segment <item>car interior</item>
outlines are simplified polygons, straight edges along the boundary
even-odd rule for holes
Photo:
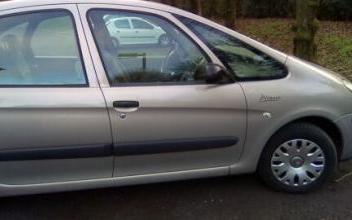
[[[118,43],[116,38],[110,34],[106,26],[110,19],[117,18],[112,14],[106,14],[110,12],[98,11],[94,11],[90,15],[92,25],[94,32],[95,38],[99,47],[102,58],[111,83],[135,83],[182,82],[204,80],[204,77],[197,71],[206,61],[205,57],[199,51],[193,52],[197,49],[194,45],[190,46],[190,40],[179,30],[161,19],[143,15],[143,19],[162,28],[170,38],[170,44],[166,46],[162,46],[158,44],[132,44],[125,45]],[[121,16],[131,17],[134,16],[123,12]]]
[[[70,16],[62,12],[57,12],[55,17],[52,12],[47,19],[43,19],[42,14],[27,14],[19,16],[4,18],[0,24],[0,85],[68,85],[75,85],[86,84],[85,80],[84,72],[76,43],[77,42],[74,35],[72,26],[70,31],[67,25],[72,23]],[[60,48],[60,44],[56,44],[58,40],[66,40],[73,43],[70,49],[64,48]],[[61,29],[56,27],[61,25]]]

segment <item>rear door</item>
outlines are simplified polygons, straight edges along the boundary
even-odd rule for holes
[[[47,183],[73,181],[111,177],[113,165],[111,150],[112,136],[105,101],[97,82],[78,15],[76,6],[72,5],[36,7],[9,11],[0,13],[0,138],[0,183],[14,185]]]
[[[190,32],[185,29],[180,28],[181,24],[169,14],[144,8],[121,6],[79,5],[81,15],[89,17],[83,22],[86,29],[86,33],[102,88],[104,94],[106,98],[111,119],[114,138],[115,168],[114,176],[124,176],[139,175],[221,167],[226,167],[239,161],[245,137],[246,123],[246,108],[245,99],[240,85],[235,83],[224,85],[209,85],[205,83],[204,72],[198,71],[204,65],[211,62],[220,63],[214,55]],[[133,17],[147,20],[162,28],[164,32],[173,37],[172,44],[166,46],[155,45],[137,46],[138,42],[133,45],[115,48],[104,25],[103,18],[108,16]],[[120,58],[127,51],[133,54],[142,54],[142,56],[131,56],[129,60]]]
[[[118,44],[122,45],[127,44],[129,43],[130,37],[135,35],[134,31],[132,30],[132,26],[129,18],[122,18],[112,19],[112,21],[110,16],[110,20],[107,24],[106,22],[108,30],[111,36],[116,38],[118,40]]]
[[[131,20],[131,24],[132,23],[135,36],[138,40],[134,42],[134,44],[138,43],[145,44],[153,44],[158,43],[158,33],[152,25],[144,20],[136,18],[132,18]]]

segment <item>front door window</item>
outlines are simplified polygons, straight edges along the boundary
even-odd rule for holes
[[[195,83],[203,83],[205,78],[201,71],[201,67],[207,63],[207,59],[195,43],[180,30],[172,24],[159,17],[147,14],[142,14],[131,12],[107,10],[94,10],[89,13],[90,21],[99,50],[104,65],[110,82],[112,86],[119,84],[144,84]],[[125,21],[131,19],[133,31],[127,32],[122,30],[116,31],[109,25],[114,21]]]

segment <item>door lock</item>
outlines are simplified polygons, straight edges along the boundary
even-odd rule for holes
[[[126,119],[127,118],[127,114],[125,113],[119,113],[119,117],[122,119]]]

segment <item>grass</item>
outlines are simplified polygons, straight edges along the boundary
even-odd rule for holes
[[[343,75],[352,80],[352,22],[321,22],[319,31],[317,35],[318,54],[318,58],[317,62],[321,65],[326,67]],[[240,19],[237,24],[237,31],[277,49],[289,54],[293,54],[293,43],[294,33],[290,30],[295,20],[289,19]]]

